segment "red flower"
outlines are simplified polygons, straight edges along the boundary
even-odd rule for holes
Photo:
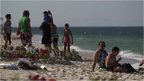
[[[40,75],[36,75],[32,77],[32,80],[39,80]]]
[[[45,77],[43,77],[39,80],[42,81],[46,81]]]
[[[49,81],[56,81],[56,79],[49,79]]]

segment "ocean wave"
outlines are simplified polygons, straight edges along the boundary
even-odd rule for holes
[[[122,50],[121,52],[120,50],[119,56],[121,57],[133,59],[140,61],[143,59],[144,59],[144,56],[139,54],[137,54],[133,52],[130,50]],[[96,50],[91,50],[83,49],[77,46],[73,46],[75,45],[71,46],[71,49],[75,49],[77,51],[82,52],[86,52],[90,54],[94,53],[95,51]]]
[[[122,50],[121,52],[120,50],[119,56],[123,57],[130,58],[134,59],[139,60],[143,59],[144,57],[143,55],[137,54],[133,52],[130,50]],[[76,51],[85,52],[95,52],[95,50],[91,50],[83,49],[78,46],[76,46],[72,45],[71,48],[71,49],[75,49]]]
[[[137,54],[133,52],[130,50],[122,50],[121,52],[120,50],[119,56],[127,58],[134,59],[140,61],[143,59],[144,59],[144,56],[141,54]],[[88,54],[94,54],[95,50],[83,49],[81,47],[74,45],[73,46],[72,44],[71,49],[75,49],[75,50],[80,52],[84,52]],[[33,42],[36,43],[41,43],[41,40],[42,36],[40,35],[34,35],[33,38]]]
[[[119,57],[117,58],[122,57],[122,60],[120,62],[121,64],[125,63],[129,63],[136,69],[140,68],[139,67],[139,63],[143,60],[141,59],[144,59],[144,56],[139,54],[134,53],[130,50],[123,50],[122,52],[121,50],[118,56]],[[94,54],[95,51],[93,50],[88,50],[79,48],[81,47],[75,46],[71,46],[71,49],[75,49],[76,51],[88,54]]]
[[[82,52],[86,52],[93,53],[95,51],[91,50],[81,49],[80,47],[72,45],[71,48],[71,49],[75,49],[77,51]]]
[[[133,52],[130,50],[123,50],[125,51],[120,51],[119,55],[122,57],[124,57],[134,59],[140,61],[143,59],[144,59],[144,56],[140,54],[137,54]]]
[[[122,57],[126,59],[122,59],[122,61],[119,61],[123,64],[124,63],[129,63],[136,69],[138,69],[140,67],[139,64],[142,60],[143,58],[144,60],[144,56],[139,54],[137,54],[133,52],[130,50],[126,50],[122,51],[118,54]]]

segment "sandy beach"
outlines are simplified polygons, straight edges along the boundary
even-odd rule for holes
[[[89,54],[81,52],[78,53],[83,57],[83,61],[68,61],[64,60],[59,62],[45,63],[40,63],[42,64],[46,67],[47,71],[43,70],[16,70],[0,69],[0,77],[1,75],[0,81],[29,81],[28,77],[31,75],[40,75],[40,77],[45,77],[46,79],[46,81],[114,81],[143,81],[144,79],[144,74],[142,73],[116,73],[108,71],[95,69],[95,72],[92,72],[91,70],[92,62],[92,58],[93,54]],[[12,36],[12,45],[16,46],[21,45],[20,39],[13,33]],[[136,60],[127,58],[123,58],[123,61],[121,63],[127,62],[134,63],[139,63],[139,60]],[[0,65],[1,63],[5,63],[8,64],[13,63],[17,64],[17,61],[0,61]],[[41,44],[34,44],[36,43],[32,44],[36,47],[41,48],[43,48],[43,45]],[[1,41],[0,42],[1,45],[5,44],[4,43],[3,38],[4,37],[0,36]],[[33,40],[35,37],[37,36],[33,36]]]

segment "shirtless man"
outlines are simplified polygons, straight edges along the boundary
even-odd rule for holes
[[[98,63],[100,68],[105,68],[105,61],[106,57],[108,54],[105,49],[105,42],[101,41],[100,41],[98,45],[98,48],[95,53],[92,67],[92,71],[94,71],[96,64],[97,63]]]
[[[107,56],[106,59],[105,64],[107,69],[115,72],[127,72],[127,69],[122,66],[122,65],[118,63],[121,59],[121,57],[117,60],[116,61],[116,57],[119,53],[119,48],[117,47],[113,47],[112,52],[112,53]]]
[[[65,24],[64,32],[62,40],[62,43],[64,43],[64,50],[65,52],[67,47],[67,51],[70,52],[70,45],[73,44],[73,36],[70,29],[69,28],[69,24]]]

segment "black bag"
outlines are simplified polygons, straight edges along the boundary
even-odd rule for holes
[[[122,67],[126,68],[128,73],[136,72],[136,70],[131,66],[132,65],[128,63],[124,63],[123,65],[122,63]]]

